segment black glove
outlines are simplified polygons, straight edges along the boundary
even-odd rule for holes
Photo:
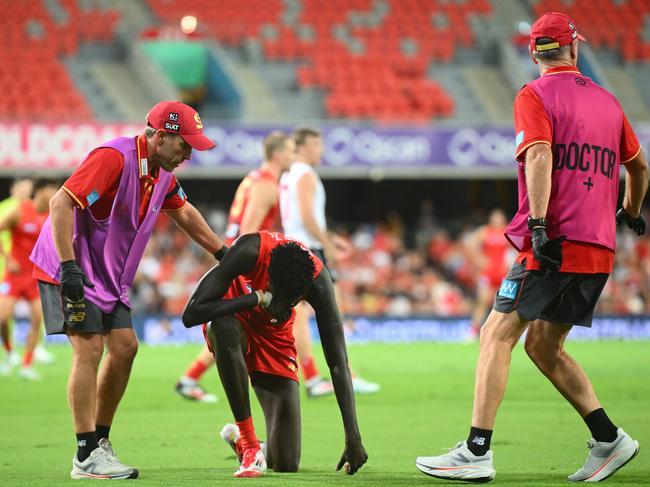
[[[84,298],[84,285],[93,288],[95,287],[86,277],[81,269],[74,260],[69,260],[61,263],[60,282],[64,316],[65,323],[71,326],[84,321],[85,317],[86,304]]]
[[[618,227],[621,223],[625,222],[627,226],[631,229],[639,236],[644,235],[646,228],[646,224],[644,219],[641,214],[635,218],[631,217],[622,207],[616,214],[616,223]]]
[[[556,272],[560,269],[562,262],[562,249],[561,245],[567,236],[562,236],[556,239],[549,240],[547,236],[545,227],[540,226],[532,229],[532,244],[534,257],[539,263],[543,270],[552,272]]]
[[[212,254],[215,259],[215,260],[220,261],[222,260],[224,256],[228,249],[228,247],[224,244],[221,248]]]

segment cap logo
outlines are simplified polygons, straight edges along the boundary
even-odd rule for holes
[[[170,112],[169,115],[169,120],[176,122],[178,122],[179,118],[179,117],[178,113]]]
[[[177,123],[165,122],[164,124],[164,128],[167,130],[178,132],[180,128],[180,125]]]
[[[203,127],[203,125],[200,117],[197,111],[194,115],[194,120],[196,123],[196,129],[202,129]]]
[[[577,31],[573,31],[571,35],[571,38],[574,39],[576,38],[578,34]]]
[[[571,30],[575,29],[575,25],[571,22],[568,23],[568,24]]]

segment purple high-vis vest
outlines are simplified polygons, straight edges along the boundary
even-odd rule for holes
[[[94,284],[94,288],[85,287],[85,296],[105,313],[110,313],[118,300],[130,308],[128,293],[147,243],[151,234],[173,176],[166,171],[160,170],[158,183],[154,186],[148,208],[141,224],[138,223],[139,217],[140,195],[139,164],[147,164],[146,159],[138,160],[136,138],[119,137],[106,143],[100,147],[117,149],[124,156],[124,166],[120,182],[109,217],[100,221],[96,220],[89,209],[83,210],[74,208],[74,227],[73,242],[75,258],[85,274]],[[53,241],[49,216],[44,225],[30,257],[31,261],[54,279],[59,280],[60,262]]]
[[[618,195],[620,169],[620,151],[623,128],[623,111],[615,97],[589,79],[575,72],[560,72],[540,77],[529,85],[539,97],[551,122],[553,137],[552,145],[553,157],[553,166],[550,198],[546,217],[549,239],[565,235],[570,240],[602,245],[614,251],[616,244],[615,214]],[[523,248],[524,238],[531,236],[527,226],[529,207],[525,176],[525,163],[519,162],[518,171],[519,210],[504,233],[513,246],[519,250]]]

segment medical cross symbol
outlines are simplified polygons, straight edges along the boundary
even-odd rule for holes
[[[587,181],[583,182],[583,185],[586,186],[587,186],[588,191],[590,191],[594,184],[592,183],[591,178],[590,176]]]

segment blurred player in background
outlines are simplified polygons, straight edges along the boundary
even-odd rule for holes
[[[595,482],[606,479],[634,458],[640,448],[638,442],[613,423],[600,403],[584,370],[564,349],[564,343],[573,325],[591,327],[596,304],[613,268],[616,243],[616,225],[624,223],[639,235],[645,232],[645,222],[639,211],[648,187],[648,164],[638,141],[617,99],[580,73],[577,64],[580,36],[573,21],[567,15],[550,11],[538,19],[531,28],[530,51],[533,62],[539,65],[540,78],[522,88],[515,99],[514,112],[519,189],[519,209],[506,231],[508,238],[519,254],[499,290],[492,310],[481,333],[479,358],[477,363],[472,421],[468,437],[445,455],[417,458],[416,467],[425,474],[444,479],[486,482],[495,477],[491,439],[498,409],[505,393],[512,351],[526,330],[525,349],[530,358],[583,419],[592,436],[588,443],[589,452],[583,467],[568,477],[569,481]],[[621,165],[627,170],[623,208],[617,209]],[[604,356],[603,363],[611,365]]]
[[[0,219],[3,219],[15,210],[21,201],[31,198],[33,190],[33,183],[31,179],[25,177],[21,177],[14,180],[10,188],[10,196],[0,202]],[[0,375],[6,375],[10,373],[12,368],[20,363],[20,357],[18,353],[14,351],[13,346],[11,332],[11,322],[0,323],[0,335],[5,353],[5,356],[0,364]],[[0,245],[2,245],[4,255],[7,256],[11,254],[11,240],[12,238],[10,230],[5,230],[0,233]],[[6,259],[0,259],[0,275],[4,282],[6,267]]]
[[[276,130],[268,135],[263,142],[264,160],[261,167],[248,173],[238,186],[230,209],[226,234],[226,244],[229,245],[241,235],[263,230],[279,230],[278,184],[281,174],[289,168],[295,155],[295,144],[290,136]],[[204,402],[215,402],[218,398],[213,394],[207,393],[199,383],[200,378],[214,362],[214,357],[206,345],[176,384],[176,391],[185,398]]]
[[[304,243],[331,270],[332,280],[336,280],[335,268],[337,249],[328,232],[325,214],[326,197],[323,184],[315,168],[321,161],[324,149],[321,133],[311,128],[302,128],[295,131],[294,135],[297,159],[280,179],[280,209],[283,230],[286,236]],[[315,397],[331,394],[333,390],[331,381],[322,378],[315,362],[309,326],[310,309],[306,303],[300,303],[296,308],[296,318],[294,324],[294,333],[298,353],[298,357],[304,380],[308,397]],[[378,384],[369,382],[357,376],[353,376],[354,391],[358,393],[374,393],[380,389]],[[346,241],[338,239],[339,245],[343,245]]]
[[[216,146],[203,132],[203,125],[198,113],[187,105],[174,101],[163,101],[154,106],[147,115],[147,126],[140,136],[115,138],[92,151],[51,200],[51,215],[44,225],[31,257],[38,280],[47,334],[65,333],[72,346],[72,364],[68,386],[68,394],[77,441],[77,451],[73,457],[71,477],[77,479],[114,479],[137,478],[138,470],[119,462],[109,439],[109,432],[117,409],[126,388],[139,343],[133,329],[128,292],[158,216],[164,212],[197,243],[218,259],[225,251],[223,243],[213,232],[195,207],[189,203],[173,171],[191,157],[192,149],[207,150]],[[107,350],[101,369],[97,372],[106,346]]]
[[[357,424],[354,395],[349,370],[342,322],[330,276],[320,260],[298,242],[286,238],[280,234],[263,231],[241,236],[226,253],[222,261],[204,276],[189,301],[183,315],[183,322],[187,327],[205,323],[204,332],[216,358],[220,377],[237,425],[225,425],[221,436],[232,445],[240,459],[241,465],[234,475],[238,477],[260,477],[268,466],[279,472],[296,472],[299,466],[301,451],[301,430],[299,388],[295,343],[292,326],[295,315],[294,306],[304,298],[314,308],[325,357],[330,369],[345,432],[345,448],[336,469],[344,467],[348,474],[353,474],[368,460]],[[262,451],[253,426],[249,394],[249,376],[265,416],[267,436],[266,455]]]
[[[33,368],[34,352],[41,334],[42,315],[37,282],[32,276],[32,266],[29,257],[49,212],[49,201],[59,188],[57,182],[51,179],[38,179],[33,183],[18,182],[26,188],[33,188],[34,197],[18,201],[17,206],[0,220],[0,231],[9,231],[11,235],[11,252],[5,255],[4,247],[0,247],[0,259],[6,263],[5,274],[0,301],[0,322],[3,337],[9,337],[9,322],[12,317],[17,302],[21,299],[28,301],[30,306],[30,329],[25,346],[22,363],[19,373],[20,377],[29,380],[36,380],[41,377]],[[9,374],[11,365],[10,361],[4,363],[2,373]]]
[[[506,259],[509,252],[510,246],[504,235],[507,223],[504,211],[495,208],[490,214],[488,224],[477,229],[470,240],[471,254],[474,259],[480,272],[477,289],[476,299],[472,315],[472,327],[470,333],[470,339],[477,339],[484,319],[491,308],[494,297],[508,269]]]

